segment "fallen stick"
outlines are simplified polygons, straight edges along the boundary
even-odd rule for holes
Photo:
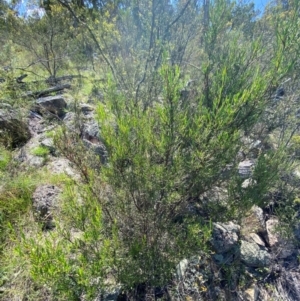
[[[29,91],[24,94],[24,96],[29,97],[40,97],[45,96],[53,92],[56,92],[61,91],[65,89],[70,89],[71,87],[71,85],[69,84],[63,84],[65,85],[61,85],[49,88],[44,90],[32,92],[33,91]]]

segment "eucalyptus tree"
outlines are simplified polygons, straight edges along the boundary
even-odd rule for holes
[[[48,76],[56,77],[59,71],[68,64],[71,53],[70,45],[71,45],[76,33],[72,24],[70,16],[67,12],[62,10],[59,6],[52,7],[52,12],[42,15],[28,15],[26,18],[22,17],[17,17],[10,18],[10,36],[12,41],[25,53],[26,60],[23,60],[23,64],[16,67],[24,71],[36,74],[38,76],[45,76],[45,71]]]

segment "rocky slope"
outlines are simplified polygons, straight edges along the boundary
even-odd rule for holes
[[[256,301],[279,300],[300,300],[300,286],[299,251],[300,227],[294,229],[289,238],[283,235],[278,227],[279,221],[275,213],[269,207],[262,208],[255,206],[239,221],[231,221],[223,222],[213,221],[212,226],[211,248],[212,252],[208,253],[200,252],[191,258],[184,258],[179,262],[172,280],[163,287],[153,289],[152,295],[155,299],[170,300],[239,300]],[[73,100],[62,95],[57,95],[37,99],[24,120],[19,112],[7,105],[2,104],[0,112],[1,139],[10,139],[16,149],[14,160],[18,161],[21,169],[36,168],[45,168],[52,174],[59,174],[64,173],[79,183],[82,175],[78,173],[71,161],[64,157],[58,150],[51,135],[58,127],[63,126],[82,140],[87,152],[99,157],[101,162],[105,163],[107,159],[106,151],[101,141],[100,129],[95,119],[94,113],[95,107],[89,104],[74,104]],[[56,213],[60,206],[61,188],[48,184],[38,185],[31,199],[37,221],[42,222],[44,231],[52,231],[58,222],[56,218]],[[247,155],[241,155],[238,170],[239,177],[245,179],[241,188],[246,189],[252,185],[251,171],[255,162],[256,154],[260,152],[261,142],[251,140]],[[213,202],[224,198],[228,192],[221,187],[215,187],[204,196],[200,196],[207,202]],[[98,300],[127,300],[131,294],[123,295],[120,287],[116,286],[112,291],[100,296]],[[142,284],[137,288],[140,300],[147,300],[148,290]],[[41,155],[42,149],[45,155]]]

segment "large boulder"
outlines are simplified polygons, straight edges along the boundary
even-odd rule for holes
[[[266,249],[261,249],[256,243],[252,243],[242,240],[241,239],[240,253],[241,257],[241,261],[246,265],[250,267],[256,267],[254,268],[261,267],[267,267],[270,265],[271,261],[271,256]]]
[[[39,112],[42,114],[46,112],[51,113],[60,117],[61,117],[65,114],[65,110],[67,106],[67,104],[63,96],[59,95],[55,95],[57,96],[53,96],[43,97],[36,100],[37,110]]]
[[[20,116],[16,111],[0,109],[0,142],[6,146],[11,147],[17,147],[26,143],[31,137],[30,131],[26,122],[24,122]]]

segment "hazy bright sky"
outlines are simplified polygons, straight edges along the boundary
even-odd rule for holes
[[[255,4],[256,9],[258,9],[262,11],[264,7],[265,7],[268,2],[268,0],[253,0],[253,1]]]
[[[264,8],[268,2],[270,0],[236,0],[236,2],[243,2],[245,3],[250,2],[254,2],[255,4],[255,8],[263,12]],[[25,12],[26,14],[26,6],[27,0],[22,0],[20,4],[18,5],[18,9],[21,14],[24,15]],[[7,2],[11,2],[11,0],[6,0]],[[36,1],[29,1],[34,3]],[[33,8],[32,6],[31,8]],[[28,7],[27,8],[28,10]]]

